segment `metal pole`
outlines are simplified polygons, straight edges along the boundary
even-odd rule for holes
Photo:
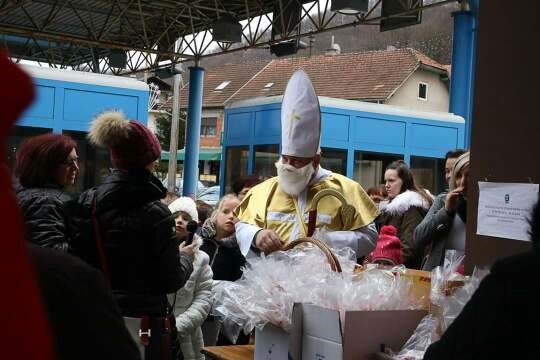
[[[173,92],[173,105],[172,112],[171,131],[171,135],[169,153],[168,176],[168,181],[167,188],[169,192],[175,192],[176,181],[177,163],[178,138],[179,128],[179,114],[180,106],[179,102],[180,96],[180,84],[182,80],[182,75],[179,73],[174,75]]]
[[[184,163],[183,196],[188,196],[195,198],[197,193],[198,177],[199,173],[198,164],[199,155],[200,135],[201,119],[204,73],[204,69],[197,66],[189,67],[190,71],[189,91],[188,114],[186,133],[185,158]]]
[[[452,14],[454,18],[454,31],[452,61],[452,70],[450,92],[450,106],[449,111],[457,115],[462,116],[465,120],[465,141],[464,146],[469,149],[470,145],[474,88],[474,80],[475,68],[477,35],[476,37],[477,12],[468,11],[459,11]],[[468,8],[468,2],[464,8]]]

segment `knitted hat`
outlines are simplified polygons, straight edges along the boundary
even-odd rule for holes
[[[161,154],[161,147],[157,138],[151,131],[138,121],[128,121],[122,113],[113,111],[111,112],[105,112],[96,117],[91,124],[88,136],[91,142],[99,146],[110,149],[112,163],[114,167],[125,170],[143,168],[159,158]]]
[[[466,152],[457,158],[452,168],[451,175],[451,177],[449,183],[450,190],[452,190],[456,188],[456,178],[461,171],[463,169],[467,166],[469,166],[470,160],[470,152]]]
[[[199,222],[197,208],[195,203],[193,199],[189,197],[180,197],[174,201],[168,206],[170,211],[174,214],[178,212],[182,211],[186,213],[191,217],[194,222]]]
[[[403,257],[400,239],[397,236],[397,230],[395,226],[390,225],[386,225],[381,228],[379,236],[375,250],[370,254],[371,262],[374,262],[378,260],[383,260],[391,262],[395,265],[399,265],[403,264]]]

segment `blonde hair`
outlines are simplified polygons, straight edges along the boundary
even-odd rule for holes
[[[466,152],[457,158],[453,166],[449,183],[450,190],[452,190],[456,188],[456,178],[464,168],[468,167],[470,163],[470,152]]]
[[[233,200],[237,200],[239,201],[238,197],[234,194],[226,194],[228,195],[224,195],[219,201],[216,206],[216,209],[212,212],[211,219],[214,224],[218,213],[221,211],[226,201]]]

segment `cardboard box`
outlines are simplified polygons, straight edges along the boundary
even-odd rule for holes
[[[422,308],[429,311],[430,305],[431,277],[430,272],[418,270],[410,269],[406,269],[404,273],[400,276],[406,277],[411,279],[413,283],[413,287],[412,291],[411,296],[413,296],[414,300],[422,303]]]
[[[290,337],[288,333],[272,324],[268,324],[261,330],[257,329],[255,335],[255,347],[254,360],[270,360],[287,359],[289,351],[289,341]]]
[[[294,360],[301,360],[302,340],[302,304],[295,304],[293,308],[292,319],[292,328],[289,334],[284,330],[272,324],[268,324],[261,330],[257,329],[255,333],[255,347],[254,360],[281,360],[285,359]]]
[[[393,349],[400,349],[412,334],[420,321],[428,312],[424,310],[361,311],[349,311],[345,313],[343,325],[338,311],[322,308],[314,305],[302,304],[302,360],[355,360],[370,359],[373,355],[381,350],[381,345],[389,346]]]

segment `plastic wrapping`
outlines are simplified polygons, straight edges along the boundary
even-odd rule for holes
[[[462,264],[465,256],[454,250],[448,250],[445,255],[444,266],[439,266],[432,270],[431,275],[431,291],[430,295],[431,303],[437,306],[441,306],[451,292],[453,285],[462,285],[459,283],[465,281],[465,277],[456,271]]]
[[[353,273],[356,263],[353,250],[346,248],[333,250],[343,269],[343,273],[336,273],[331,270],[326,258],[318,248],[311,246],[305,246],[284,252],[275,252],[268,256],[249,259],[242,279],[234,283],[224,284],[215,289],[213,314],[222,318],[225,333],[234,343],[241,329],[247,334],[255,327],[262,327],[269,322],[288,331],[291,325],[292,308],[295,302],[311,303],[322,307],[339,310],[343,314],[348,310],[420,309],[421,305],[410,296],[412,289],[412,280],[400,275],[400,268],[393,270],[370,268],[359,273]]]
[[[393,356],[394,359],[405,360],[418,360],[423,358],[425,352],[431,343],[438,340],[450,325],[461,312],[464,307],[478,287],[481,281],[490,271],[485,270],[475,269],[471,277],[465,277],[458,272],[458,270],[464,260],[464,256],[450,249],[446,254],[444,265],[434,269],[431,274],[431,291],[430,296],[432,305],[431,314],[427,316],[422,320],[413,334],[406,343],[398,354]]]
[[[415,330],[413,334],[404,345],[400,352],[393,357],[394,359],[405,360],[422,360],[426,351],[430,344],[438,340],[439,338],[436,331],[437,325],[437,320],[430,314],[423,318]]]
[[[483,278],[490,272],[487,270],[475,269],[472,276],[466,281],[464,285],[456,290],[452,295],[445,298],[441,303],[442,311],[442,317],[441,330],[444,332],[461,312],[466,303],[468,302],[478,287]]]

